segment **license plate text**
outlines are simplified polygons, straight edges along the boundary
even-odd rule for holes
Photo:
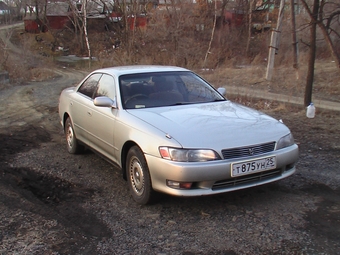
[[[274,156],[270,157],[241,162],[233,163],[232,166],[232,175],[233,177],[243,175],[252,174],[252,173],[264,171],[274,169],[276,168],[276,157]]]

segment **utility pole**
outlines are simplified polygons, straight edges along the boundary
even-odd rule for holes
[[[278,40],[282,22],[284,10],[285,0],[281,0],[280,5],[279,12],[276,29],[275,29],[272,31],[271,40],[269,48],[269,52],[267,68],[266,77],[267,80],[271,80],[274,66],[275,55],[277,50],[278,50]]]

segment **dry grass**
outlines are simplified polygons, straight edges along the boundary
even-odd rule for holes
[[[228,31],[229,35],[228,40],[221,38],[218,42],[214,43],[207,60],[205,69],[203,69],[203,62],[209,40],[201,34],[190,34],[185,30],[176,30],[172,25],[170,30],[157,29],[157,25],[164,26],[164,24],[155,24],[151,31],[136,31],[130,46],[122,42],[118,48],[111,47],[119,39],[115,33],[93,34],[91,38],[92,54],[98,59],[90,68],[95,69],[101,67],[134,64],[154,64],[183,66],[194,70],[215,86],[225,86],[239,88],[246,88],[250,90],[260,90],[266,92],[279,93],[289,96],[296,96],[303,97],[305,88],[308,57],[308,50],[305,46],[300,48],[299,64],[300,68],[297,72],[292,66],[292,52],[290,47],[291,43],[289,26],[282,28],[286,36],[282,36],[279,54],[275,58],[275,66],[272,81],[265,80],[267,62],[269,33],[260,35],[252,40],[250,56],[244,56],[244,44],[238,42],[239,36],[236,30]],[[18,82],[29,80],[38,81],[53,77],[53,73],[47,71],[55,65],[53,58],[64,53],[54,50],[59,46],[69,49],[69,54],[86,54],[86,51],[81,53],[78,44],[74,42],[74,35],[68,31],[54,33],[34,34],[22,33],[18,31],[12,35],[11,41],[21,49],[20,53],[9,57],[4,66],[9,71],[11,79]],[[328,57],[323,59],[319,58],[316,63],[315,70],[313,98],[340,101],[340,72]],[[264,109],[270,104],[272,109],[274,104],[266,102],[261,103],[257,102],[258,106]],[[320,47],[318,56],[326,56],[325,49]],[[301,35],[305,40],[306,35]]]
[[[197,70],[204,78],[212,83],[217,87],[221,86],[247,88],[251,90],[260,90],[267,92],[278,93],[294,97],[304,97],[307,69],[305,64],[301,62],[299,71],[290,66],[279,66],[274,69],[273,77],[271,81],[265,80],[266,72],[266,66],[264,65],[253,66],[251,65],[238,68],[226,68],[220,67],[219,69],[209,72],[204,72]],[[315,73],[313,89],[313,97],[316,99],[325,99],[340,102],[340,72],[333,61],[326,59],[328,60],[317,60],[315,67]]]

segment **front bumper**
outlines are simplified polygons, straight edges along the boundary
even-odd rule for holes
[[[295,143],[295,145],[273,152],[261,155],[260,157],[265,157],[276,156],[277,164],[276,169],[238,177],[231,177],[231,164],[241,159],[231,160],[223,160],[203,162],[176,162],[148,155],[145,155],[148,165],[151,177],[152,185],[154,190],[176,196],[196,196],[209,195],[233,191],[261,185],[282,179],[291,175],[296,171],[295,164],[297,162],[299,153],[298,147]],[[193,182],[192,189],[179,189],[171,188],[166,185],[167,180],[179,182]],[[242,158],[242,160],[250,160],[260,158],[257,155],[256,157]]]

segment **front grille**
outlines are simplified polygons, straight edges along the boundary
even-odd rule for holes
[[[267,143],[258,145],[249,146],[245,147],[241,147],[229,149],[222,150],[222,154],[224,159],[233,159],[237,158],[253,156],[254,155],[258,155],[273,151],[275,147],[275,142],[269,142],[271,143]]]
[[[275,169],[273,170],[261,172],[255,174],[242,176],[231,179],[218,181],[214,183],[213,187],[212,185],[212,190],[224,189],[246,184],[254,183],[265,180],[271,179],[277,177],[281,175],[281,170],[279,169]]]

